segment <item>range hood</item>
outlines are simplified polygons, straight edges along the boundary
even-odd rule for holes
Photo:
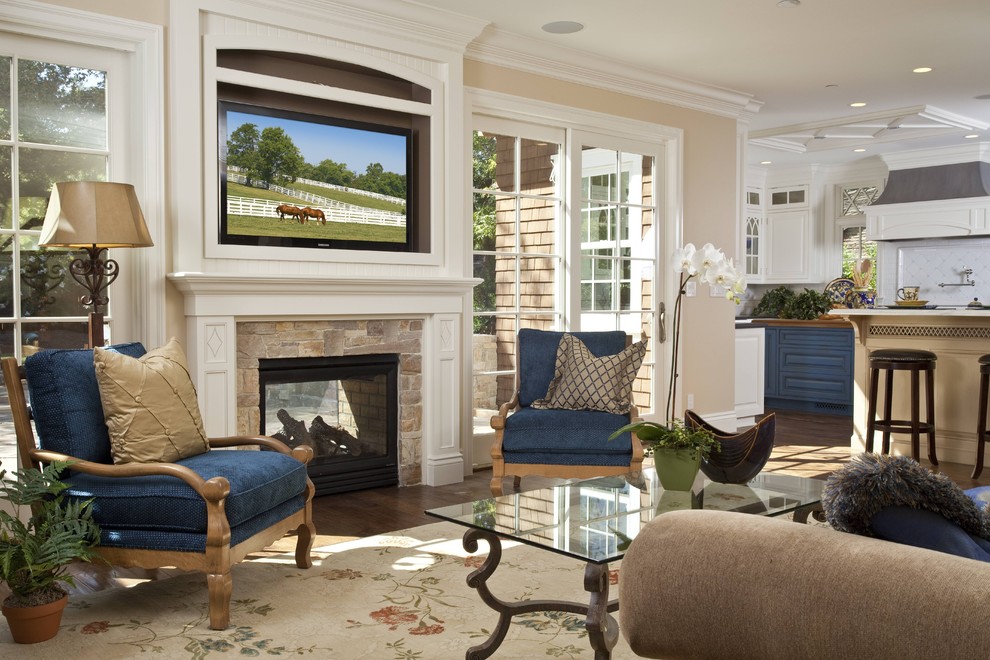
[[[973,152],[966,153],[970,158],[963,162],[947,162],[943,159],[918,157],[916,153],[913,158],[884,157],[890,168],[887,183],[882,193],[865,211],[867,218],[866,236],[873,240],[907,240],[948,237],[964,237],[990,235],[990,163],[986,159],[985,145],[980,145],[979,159],[973,161]]]
[[[871,205],[898,204],[927,201],[970,198],[990,196],[990,163],[979,161],[973,162],[936,165],[890,171],[887,183],[880,197]]]

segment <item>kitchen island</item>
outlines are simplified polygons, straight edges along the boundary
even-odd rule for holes
[[[887,348],[918,349],[935,352],[938,358],[935,373],[935,414],[937,457],[941,461],[972,465],[975,461],[979,384],[978,356],[990,353],[990,309],[943,308],[929,309],[885,309],[835,309],[830,314],[849,319],[854,328],[854,370],[853,433],[851,447],[854,453],[865,450],[869,386],[868,356],[870,351]],[[909,382],[907,373],[895,373],[894,418],[908,419]],[[894,433],[891,437],[893,453],[910,455],[910,435]],[[874,441],[874,450],[879,451],[882,444],[879,432]]]

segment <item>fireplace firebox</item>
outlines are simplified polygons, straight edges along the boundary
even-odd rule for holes
[[[260,409],[261,433],[280,439],[291,447],[307,445],[314,449],[314,457],[308,467],[317,495],[322,495],[398,484],[398,373],[399,357],[396,353],[332,357],[259,359]]]

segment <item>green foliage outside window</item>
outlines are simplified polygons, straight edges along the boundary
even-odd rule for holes
[[[473,250],[490,252],[495,250],[496,207],[494,195],[475,195],[473,211]],[[478,189],[492,189],[495,183],[496,163],[496,140],[477,132],[473,135],[473,188]],[[481,255],[474,255],[474,276],[483,280],[474,290],[474,311],[495,309],[495,260]],[[476,317],[473,322],[475,334],[494,334],[494,317]]]

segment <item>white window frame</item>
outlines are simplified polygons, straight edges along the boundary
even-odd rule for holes
[[[123,62],[116,81],[108,80],[110,131],[108,138],[110,153],[109,180],[134,184],[155,248],[116,250],[112,256],[120,263],[121,274],[110,291],[114,340],[136,340],[153,347],[165,342],[165,264],[164,195],[165,179],[163,30],[160,26],[26,0],[9,0],[0,5],[0,33],[44,40],[48,51],[32,55],[42,61],[64,61],[75,66],[88,66],[93,48],[122,55]],[[6,55],[9,47],[4,39],[2,49]]]

